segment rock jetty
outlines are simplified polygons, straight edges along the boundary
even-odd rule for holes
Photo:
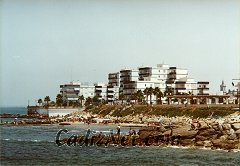
[[[240,150],[240,114],[237,113],[223,119],[200,119],[196,121],[189,122],[188,118],[184,121],[179,121],[179,118],[171,119],[171,123],[167,125],[149,126],[143,127],[138,130],[140,131],[136,133],[131,131],[128,135],[118,135],[112,133],[108,135],[98,134],[100,135],[86,136],[73,136],[70,138],[65,138],[60,141],[62,143],[59,145],[65,144],[70,145],[74,144],[85,145],[105,145],[113,144],[125,146],[181,146],[205,148],[218,149],[231,150],[236,149]],[[199,124],[194,127],[194,123]]]

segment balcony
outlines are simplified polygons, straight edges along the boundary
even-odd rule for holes
[[[101,93],[103,91],[101,90],[96,89],[95,92],[97,93]]]
[[[137,88],[134,87],[124,87],[124,90],[130,89],[134,89],[133,90]]]
[[[205,85],[210,83],[206,81],[200,81],[196,83],[199,84],[205,84]]]
[[[131,70],[121,70],[120,73],[127,73],[131,72]]]
[[[196,95],[209,95],[209,93],[199,93]]]
[[[199,87],[196,89],[201,90],[209,90],[209,88],[205,87]]]
[[[174,72],[170,72],[169,75],[176,75],[176,71],[172,71]]]
[[[102,86],[95,86],[95,88],[102,88]]]
[[[182,87],[178,87],[174,89],[178,90],[186,90],[186,88]]]

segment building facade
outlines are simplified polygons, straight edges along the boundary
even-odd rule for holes
[[[77,102],[79,97],[80,87],[80,83],[76,82],[69,82],[71,83],[67,84],[60,85],[60,92],[63,98],[63,103],[65,103],[69,104],[69,102]]]

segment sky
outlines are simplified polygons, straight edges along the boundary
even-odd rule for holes
[[[189,77],[199,81],[210,81],[210,92],[213,94],[219,91],[219,85],[223,79],[228,89],[232,89],[232,79],[240,78],[240,0],[234,0],[118,0],[16,0],[0,0],[0,106],[27,106],[27,104],[35,104],[38,99],[47,96],[54,100],[60,89],[59,84],[68,83],[73,80],[83,82],[107,82],[108,73],[117,72],[124,68],[135,69],[140,66],[145,65],[154,66],[163,63],[182,68],[188,69]]]

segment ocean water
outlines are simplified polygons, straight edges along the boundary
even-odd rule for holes
[[[0,107],[0,112],[1,114],[5,113],[14,114],[27,115],[27,108],[23,107]]]
[[[87,129],[89,128],[94,132],[98,132],[102,131],[104,134],[108,134],[111,129],[116,133],[116,125],[90,125],[78,124],[80,125],[61,126],[57,125],[25,126],[0,126],[0,133],[1,142],[0,165],[177,165],[188,166],[192,165],[196,166],[201,165],[240,165],[240,152],[228,152],[220,150],[209,150],[185,148],[161,147],[156,147],[152,146],[148,147],[137,147],[125,146],[127,147],[108,145],[110,146],[70,146],[64,145],[59,147],[55,143],[56,134],[61,129],[66,129],[70,132],[61,135],[61,138],[71,136],[72,134],[77,135],[85,134]],[[121,128],[121,132],[125,133],[128,132],[129,128]]]

